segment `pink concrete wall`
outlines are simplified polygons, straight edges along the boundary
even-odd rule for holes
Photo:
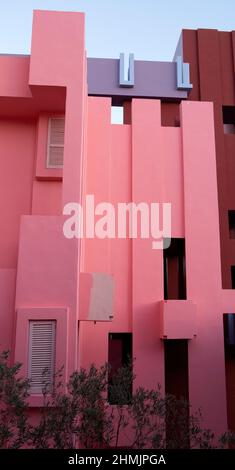
[[[28,85],[29,71],[30,60],[30,56],[24,56],[0,55],[0,68],[5,71],[0,76],[0,82],[1,98],[4,97],[25,98],[23,97],[31,98],[32,94]]]
[[[86,83],[86,68],[84,42],[84,15],[45,12],[37,11],[34,15],[31,57],[8,57],[2,60],[2,70],[0,82],[1,107],[0,112],[1,123],[0,138],[1,173],[2,235],[0,254],[0,268],[15,268],[19,252],[16,293],[16,308],[35,308],[48,306],[69,307],[69,345],[67,361],[70,372],[77,366],[79,268],[80,260],[79,241],[75,240],[63,249],[57,236],[58,232],[64,243],[62,218],[54,218],[46,219],[38,216],[53,216],[62,214],[62,202],[79,201],[81,193],[81,176],[83,159],[82,155],[84,142]],[[45,166],[48,116],[58,114],[59,110],[66,113],[65,143],[64,154],[63,183],[49,180],[58,180],[58,174],[51,177],[40,173],[41,164]],[[8,293],[12,287],[12,281],[6,272],[1,271],[0,289],[5,289],[6,293],[2,300],[2,304],[0,322],[6,322],[8,331],[10,323],[15,325],[14,294],[11,307],[8,301]],[[15,360],[20,353],[20,346],[23,354],[28,345],[23,342],[17,346]],[[21,230],[19,235],[20,216],[34,213],[33,217],[22,219]],[[22,116],[20,121],[13,121],[14,114]],[[64,104],[64,94],[66,89],[66,110]],[[15,344],[13,331],[12,345]],[[69,272],[68,284],[65,281]],[[11,348],[9,333],[9,338],[8,347]],[[43,116],[41,110],[46,110]],[[45,176],[45,181],[39,181]],[[44,123],[44,127],[37,124]],[[27,118],[25,122],[24,113]]]
[[[223,328],[223,321],[221,275],[218,206],[215,152],[213,114],[212,103],[194,103],[188,102],[182,104],[181,112],[182,132],[182,144],[184,168],[185,220],[186,247],[187,297],[197,303],[197,318],[198,332],[196,340],[189,343],[189,388],[190,398],[194,406],[201,406],[207,423],[210,428],[220,432],[227,427],[226,409],[225,370]]]
[[[179,340],[183,339],[192,340],[197,334],[197,309],[196,304],[189,300],[179,300],[165,300],[160,302],[160,337],[163,339],[172,339],[174,340],[179,339]]]
[[[195,407],[202,407],[206,425],[219,432],[226,430],[226,403],[222,315],[231,305],[224,300],[220,276],[219,231],[212,105],[200,103],[183,103],[181,107],[181,128],[162,128],[160,122],[160,102],[148,100],[132,100],[132,126],[110,126],[110,103],[107,99],[89,98],[88,117],[88,147],[84,193],[94,193],[96,201],[108,200],[114,204],[118,201],[152,202],[157,201],[172,202],[172,237],[186,237],[187,298],[192,302],[185,302],[181,317],[186,319],[188,305],[189,320],[187,337],[189,337],[189,399]],[[108,332],[133,331],[133,355],[136,361],[137,385],[154,386],[158,382],[164,387],[164,354],[160,322],[160,302],[163,298],[163,251],[154,251],[149,240],[136,239],[132,241],[114,240],[86,240],[83,244],[83,265],[88,270],[105,269],[114,275],[117,293],[125,286],[124,298],[129,298],[129,304],[115,303],[115,319],[111,325],[80,325],[80,350],[81,364],[87,366],[95,357],[98,364],[107,360],[108,348]],[[176,323],[175,330],[170,324],[171,338],[185,338],[185,329]],[[121,270],[113,263],[117,255]],[[216,406],[219,399],[221,405],[219,411]],[[169,301],[173,307],[175,301]],[[191,308],[192,303],[197,307]]]
[[[83,144],[85,97],[87,90],[85,75],[86,64],[85,63],[85,41],[84,14],[80,13],[46,12],[36,10],[34,14],[30,65],[29,82],[31,87],[40,86],[55,86],[66,87],[66,119],[64,160],[63,177],[63,202],[79,201],[81,196],[81,177]]]
[[[131,126],[111,125],[111,100],[107,98],[101,98],[89,97],[88,102],[88,123],[87,154],[84,171],[84,198],[86,194],[95,194],[95,204],[106,201],[111,202],[115,205],[119,202],[131,201]],[[119,239],[96,239],[84,239],[82,245],[82,261],[81,268],[86,272],[105,272],[114,276],[115,284],[114,309],[114,320],[111,324],[87,323],[80,323],[79,332],[79,350],[80,364],[85,367],[95,360],[97,364],[102,364],[108,360],[108,332],[127,332],[131,330],[131,241]],[[89,349],[85,345],[89,343]]]
[[[0,265],[3,268],[15,268],[17,263],[20,218],[22,214],[29,214],[31,211],[32,189],[32,184],[34,164],[35,136],[36,128],[36,124],[30,121],[6,120],[0,120],[0,178],[1,196],[0,201],[1,223]]]
[[[10,350],[14,349],[15,317],[14,311],[15,301],[16,267],[17,267],[19,238],[19,234],[21,215],[31,213],[32,184],[33,178],[36,124],[33,120],[5,119],[0,115],[0,188],[1,195],[0,200],[1,222],[0,265],[0,350]],[[1,93],[4,93],[3,78],[5,74],[1,74]],[[15,65],[17,69],[18,60]],[[20,82],[19,87],[23,84]],[[9,88],[6,92],[10,92]],[[13,80],[14,76],[10,79]]]
[[[113,203],[116,208],[118,202],[172,202],[172,237],[186,237],[187,298],[196,305],[197,336],[189,341],[189,399],[195,407],[202,406],[205,424],[217,431],[226,430],[226,403],[222,314],[234,310],[234,292],[221,290],[218,207],[212,106],[208,103],[181,103],[181,128],[161,127],[161,109],[159,100],[132,100],[132,123],[127,125],[111,125],[111,99],[87,97],[84,37],[84,16],[79,14],[37,11],[34,16],[32,51],[30,58],[4,60],[0,80],[0,95],[10,103],[10,111],[14,116],[14,107],[11,100],[16,96],[31,103],[26,110],[30,115],[29,120],[10,119],[4,114],[7,108],[0,108],[0,182],[2,219],[0,253],[0,344],[7,348],[14,344],[16,357],[26,357],[27,339],[21,340],[20,314],[31,308],[44,318],[40,309],[59,309],[67,312],[66,352],[57,346],[61,358],[64,353],[69,375],[78,365],[86,367],[94,361],[99,365],[108,360],[108,332],[133,332],[133,355],[136,359],[136,383],[151,387],[159,383],[164,387],[164,346],[161,338],[160,303],[163,299],[163,250],[153,250],[150,239],[104,239],[68,240],[63,237],[61,213],[65,203],[85,201],[86,194],[95,194],[95,204],[105,201]],[[40,106],[48,105],[45,90],[49,88],[52,98],[50,112],[57,112],[54,86],[66,89],[66,103],[64,108],[63,95],[59,92],[61,109],[66,116],[63,180],[40,179],[36,158],[43,157],[43,148],[38,152],[37,124],[40,117]],[[115,279],[114,319],[112,323],[79,322],[80,273],[108,273]],[[15,76],[9,70],[19,70],[19,84],[14,86]],[[172,337],[180,334],[178,326],[170,329]],[[15,271],[18,262],[15,306]],[[20,108],[16,99],[15,110],[18,116]],[[15,310],[19,310],[16,323]]]
[[[32,208],[32,214],[37,215],[57,215],[61,214],[62,200],[62,183],[57,181],[33,181]]]
[[[58,86],[66,88],[66,106],[65,113],[66,117],[65,134],[63,176],[63,183],[61,195],[61,212],[64,204],[68,202],[79,202],[81,198],[81,181],[84,145],[85,113],[86,84],[85,75],[86,71],[84,37],[84,14],[67,14],[60,12],[49,12],[35,11],[34,17],[29,78],[30,87],[33,91],[39,87]],[[71,244],[61,235],[66,245],[62,248],[57,237],[53,241],[50,237],[50,233],[45,230],[44,245],[36,241],[33,247],[34,259],[34,264],[38,266],[36,270],[39,274],[35,274],[36,281],[34,290],[29,288],[30,280],[22,285],[20,279],[25,279],[25,274],[28,256],[26,250],[22,256],[21,275],[18,279],[17,286],[17,300],[29,296],[31,304],[40,305],[40,299],[44,298],[44,302],[56,302],[55,297],[50,295],[60,291],[61,297],[56,301],[69,306],[69,322],[68,333],[69,337],[68,356],[68,366],[70,374],[77,366],[78,322],[79,306],[79,285],[80,241],[75,239]],[[42,191],[42,186],[34,186],[34,208],[37,213],[45,210],[45,201],[48,191]],[[59,269],[50,274],[49,259],[46,255],[45,247],[51,247],[52,263],[58,261]],[[44,143],[42,126],[38,125],[39,135],[38,142],[42,150],[36,153],[40,163],[43,152]],[[57,189],[51,194],[56,203],[49,209],[49,213],[58,208],[59,187],[53,187]],[[53,236],[62,230],[61,219],[53,219],[55,223],[53,227]],[[40,229],[42,219],[35,217],[33,223],[36,229]],[[47,174],[41,174],[41,163],[37,167],[37,176],[47,178]],[[49,291],[54,274],[56,278],[55,290]],[[42,202],[38,202],[39,189],[43,195]],[[38,258],[36,254],[42,250],[43,256]],[[40,273],[44,273],[44,279],[39,280]],[[42,291],[38,290],[39,281],[42,284]],[[27,228],[24,236],[27,240]],[[69,290],[69,297],[67,297],[67,286]],[[45,269],[48,263],[49,270]],[[68,253],[72,254],[66,259]],[[67,278],[67,272],[71,273]],[[68,278],[68,284],[64,280]]]
[[[158,383],[164,386],[164,352],[163,345],[158,336],[158,309],[157,300],[163,298],[163,267],[162,250],[152,250],[151,240],[145,239],[134,239],[132,255],[132,315],[134,354],[136,361],[137,384],[143,383],[149,387],[154,386]],[[155,201],[163,202],[163,188],[164,182],[162,174],[163,170],[161,162],[163,143],[161,128],[160,101],[152,100],[133,100],[132,105],[132,200],[137,203],[144,201],[148,203]]]
[[[0,333],[0,351],[12,350],[14,346],[14,313],[15,299],[16,269],[2,269],[1,267],[0,272]]]

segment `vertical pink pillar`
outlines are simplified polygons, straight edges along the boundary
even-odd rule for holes
[[[129,202],[131,198],[131,125],[111,125],[111,98],[88,97],[88,133],[87,150],[84,167],[84,181],[83,188],[85,204],[85,196],[94,194],[95,204],[102,202],[111,203],[117,210],[117,202]],[[82,242],[82,262],[81,269],[86,272],[105,272],[112,275],[114,279],[114,318],[112,322],[104,323],[80,322],[79,333],[79,350],[80,364],[84,367],[88,367],[93,362],[100,365],[108,361],[108,338],[110,332],[114,333],[131,332],[132,326],[131,303],[132,276],[131,255],[132,241],[127,239],[109,238],[100,239],[96,237],[92,239],[85,238]],[[100,219],[100,215],[95,217],[96,222]],[[116,221],[116,235],[117,233],[117,219]]]
[[[31,87],[38,86],[58,86],[66,87],[66,119],[63,176],[63,205],[68,202],[79,202],[81,197],[81,175],[84,134],[86,127],[84,120],[87,90],[86,79],[85,31],[84,22],[84,14],[80,13],[48,12],[36,10],[34,13],[32,39],[32,48],[30,64],[30,73],[29,82]]]
[[[32,88],[38,86],[61,86],[66,88],[66,114],[63,175],[62,203],[61,214],[65,204],[71,202],[80,203],[82,194],[81,186],[82,180],[82,171],[86,126],[85,115],[87,90],[86,79],[86,65],[84,23],[84,14],[80,13],[48,12],[42,11],[35,11],[33,24],[32,49],[30,64],[30,77],[29,82]],[[76,275],[73,280],[72,293],[75,299],[74,307],[69,311],[69,371],[77,367],[78,327],[79,314],[78,309],[80,258],[80,240],[77,240],[74,249],[74,259],[77,266]]]
[[[94,210],[97,204],[104,202],[111,202],[111,188],[112,182],[110,178],[111,152],[111,98],[101,98],[91,97],[88,99],[87,118],[87,153],[84,162],[83,206],[85,211],[86,195],[94,195]],[[79,365],[89,368],[90,364],[94,361],[98,366],[103,364],[107,361],[108,343],[108,329],[110,325],[104,323],[84,322],[80,322],[79,331]],[[94,232],[95,238],[84,238],[82,242],[82,269],[86,272],[103,272],[111,274],[111,240],[107,238],[103,239],[97,238]],[[102,216],[97,216],[94,220],[98,220]]]
[[[184,180],[185,202],[186,267],[187,279],[187,298],[194,301],[197,305],[197,325],[198,333],[196,339],[189,342],[189,398],[194,407],[202,407],[202,412],[207,426],[215,431],[222,432],[226,429],[226,400],[223,332],[223,313],[221,309],[221,275],[219,229],[215,149],[214,136],[213,111],[212,104],[204,103],[184,102],[181,106],[181,114]]]
[[[162,250],[152,250],[151,239],[133,239],[132,262],[132,301],[133,343],[133,355],[136,359],[135,370],[137,377],[136,383],[149,387],[154,387],[158,382],[163,385],[164,381],[164,353],[163,344],[159,338],[158,329],[159,306],[156,300],[163,299],[163,271]],[[145,202],[149,203],[162,201],[162,173],[161,156],[162,146],[160,102],[155,100],[132,100],[132,200],[136,203]]]

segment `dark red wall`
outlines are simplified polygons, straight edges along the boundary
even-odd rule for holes
[[[230,239],[229,235],[228,220],[228,209],[235,209],[235,134],[224,134],[222,106],[235,106],[235,82],[234,78],[235,68],[235,32],[220,32],[216,30],[199,30],[194,31],[190,30],[183,30],[183,54],[184,62],[190,62],[190,72],[193,88],[189,98],[190,100],[213,101],[214,105],[215,131],[219,203],[220,225],[221,249],[222,277],[222,284],[223,288],[231,288],[231,265],[235,265],[235,239]]]

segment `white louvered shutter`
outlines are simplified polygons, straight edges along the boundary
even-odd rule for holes
[[[48,137],[48,143],[47,166],[49,168],[63,168],[64,142],[65,120],[66,118],[49,118]]]
[[[46,384],[48,389],[52,391],[54,379],[55,359],[55,350],[56,328],[56,321],[29,321],[29,353],[28,376],[30,380],[30,394],[41,394]]]

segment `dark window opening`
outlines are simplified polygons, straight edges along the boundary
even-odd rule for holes
[[[224,133],[227,134],[235,134],[235,106],[223,106],[223,119]]]
[[[180,110],[179,103],[163,102],[161,102],[161,125],[165,127],[180,127]]]
[[[132,122],[132,102],[130,101],[124,101],[123,105],[124,113],[124,124],[131,124]]]
[[[235,266],[231,266],[231,275],[232,289],[235,289]]]
[[[176,238],[171,240],[169,248],[163,250],[164,276],[164,300],[173,299],[186,299],[186,279],[185,256],[185,239]]]
[[[228,211],[229,227],[229,231],[230,237],[231,239],[235,239],[235,210],[230,210]]]
[[[231,313],[227,314],[224,314],[223,318],[224,320],[224,337],[225,345],[235,347],[235,314]]]
[[[228,427],[230,430],[235,432],[235,389],[234,385],[235,369],[235,313],[223,314],[224,336],[225,362],[226,383],[227,405],[227,411]]]
[[[114,404],[127,404],[132,396],[132,333],[109,333],[108,360],[109,366],[110,368],[109,373],[108,396],[109,403]]]
[[[188,401],[189,397],[188,382],[188,340],[164,340],[165,366],[165,390],[166,394],[173,395],[172,399],[167,402],[166,413],[166,439],[168,448],[189,448],[189,438],[188,434],[189,424],[189,405]]]

